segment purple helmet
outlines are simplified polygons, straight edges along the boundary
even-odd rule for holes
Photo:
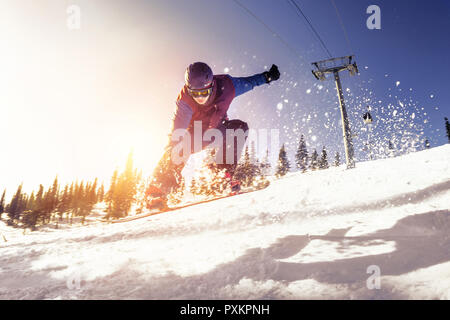
[[[199,90],[204,89],[211,88],[213,79],[213,73],[210,67],[206,63],[200,62],[196,62],[188,66],[186,70],[185,75],[185,83],[188,88],[192,90]]]

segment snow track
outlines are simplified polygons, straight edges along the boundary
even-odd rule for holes
[[[450,299],[450,144],[396,158],[359,163],[355,169],[346,170],[342,167],[307,173],[291,173],[263,190],[120,224],[97,223],[82,227],[55,230],[48,228],[24,235],[0,222],[0,230],[9,242],[0,242],[0,299]],[[370,288],[373,265],[380,273],[380,288]]]

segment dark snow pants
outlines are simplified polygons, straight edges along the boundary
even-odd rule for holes
[[[216,129],[222,134],[222,142],[221,147],[216,154],[215,164],[216,168],[220,170],[225,169],[232,177],[237,166],[243,147],[248,136],[248,126],[246,122],[236,119],[232,120],[224,119]],[[167,147],[165,153],[155,169],[152,182],[165,193],[169,193],[178,187],[181,180],[181,172],[185,165],[189,157],[188,155],[183,163],[175,164],[171,159],[172,147]],[[214,138],[212,141],[201,140],[201,146],[196,146],[194,141],[195,137],[193,128],[189,128],[191,143],[191,154],[198,152],[213,144],[218,145]],[[202,137],[205,132],[202,129]],[[232,134],[234,131],[235,135]]]

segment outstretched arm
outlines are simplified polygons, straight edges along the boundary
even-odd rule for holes
[[[252,76],[246,77],[234,77],[230,76],[231,79],[233,83],[235,90],[235,97],[236,97],[247,92],[251,90],[255,87],[263,84],[267,82],[263,74],[261,73],[262,74],[257,74]]]
[[[231,79],[235,88],[235,97],[236,97],[251,90],[255,87],[279,79],[280,75],[277,65],[272,65],[270,70],[262,73],[247,77],[234,77],[230,76]]]

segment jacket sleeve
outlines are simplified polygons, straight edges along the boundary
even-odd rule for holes
[[[176,109],[174,113],[172,118],[173,122],[172,127],[172,131],[178,129],[187,129],[189,125],[192,118],[193,112],[191,108],[184,102],[180,100],[176,102]]]
[[[171,138],[174,131],[179,129],[184,130],[182,129],[187,129],[189,125],[193,115],[193,112],[191,108],[184,102],[180,100],[179,99],[176,103],[176,109],[173,115],[172,120],[172,125],[169,136],[169,145],[172,145],[174,142],[171,141]]]
[[[236,97],[253,89],[254,87],[259,86],[266,83],[266,79],[263,73],[259,74],[257,74],[252,76],[246,77],[234,77],[230,76],[231,80],[232,80],[235,90],[235,97]]]

